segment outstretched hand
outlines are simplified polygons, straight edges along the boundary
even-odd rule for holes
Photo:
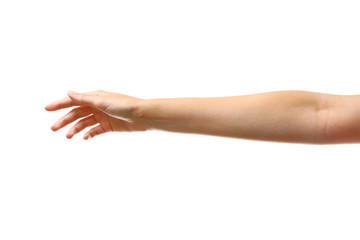
[[[52,131],[56,131],[79,119],[82,119],[71,127],[66,135],[67,138],[71,139],[72,137],[88,127],[94,126],[82,136],[86,140],[98,135],[108,132],[121,131],[144,131],[148,129],[145,124],[134,117],[134,113],[137,105],[143,99],[136,98],[131,96],[99,90],[91,92],[79,93],[69,91],[67,95],[69,96],[46,105],[45,110],[50,111],[55,111],[61,109],[77,106],[51,126]]]

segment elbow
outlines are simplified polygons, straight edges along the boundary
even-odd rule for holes
[[[319,144],[337,144],[356,143],[360,143],[360,112],[357,106],[360,99],[359,95],[346,96],[334,95],[324,95],[324,99],[322,103],[317,110],[318,121],[317,126],[318,139]]]
[[[321,94],[316,104],[316,124],[315,128],[316,138],[316,144],[330,144],[332,140],[331,129],[331,125],[330,123],[332,110],[329,104],[329,95],[327,94]]]
[[[331,143],[332,137],[330,133],[330,123],[329,125],[330,119],[330,110],[328,109],[319,109],[317,113],[317,135],[318,143],[321,144],[327,144]]]

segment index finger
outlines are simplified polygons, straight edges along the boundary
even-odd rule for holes
[[[74,103],[70,98],[71,97],[65,97],[65,98],[55,101],[51,103],[46,106],[45,105],[45,110],[49,111],[53,111],[57,110],[74,106],[78,105]]]
[[[53,111],[70,107],[74,106],[78,106],[78,104],[74,103],[71,99],[71,98],[67,96],[67,97],[61,99],[53,102],[45,106],[45,110],[49,111]],[[81,94],[86,94],[91,95],[95,94],[99,95],[99,89],[98,91],[95,91],[85,92]]]

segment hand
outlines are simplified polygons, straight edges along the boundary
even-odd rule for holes
[[[66,137],[70,139],[75,135],[86,128],[94,125],[98,123],[98,125],[92,128],[82,136],[86,140],[98,135],[108,132],[123,131],[144,131],[148,129],[142,121],[136,119],[134,113],[139,102],[144,100],[137,98],[117,93],[114,93],[101,90],[96,91],[83,93],[68,92],[68,97],[59,100],[51,103],[45,107],[45,110],[52,111],[77,106],[51,126],[51,130],[56,131],[81,118],[83,118],[68,130]]]

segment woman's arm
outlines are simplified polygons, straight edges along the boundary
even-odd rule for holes
[[[144,131],[153,129],[187,133],[195,133],[258,140],[318,144],[345,143],[360,143],[360,95],[336,95],[305,91],[277,91],[238,96],[220,97],[205,97],[142,99],[118,93],[114,93],[101,90],[92,92],[82,93],[69,92],[67,97],[51,103],[44,108],[48,111],[52,111],[77,106],[55,123],[50,129],[56,131],[81,118],[67,133],[67,137],[71,138],[86,128],[95,126],[84,134],[84,140],[110,131]]]
[[[290,142],[321,144],[336,141],[328,138],[333,138],[333,125],[339,125],[338,121],[332,120],[329,126],[327,119],[328,115],[333,115],[333,120],[336,113],[328,113],[327,100],[330,95],[328,94],[304,91],[276,91],[249,95],[222,97],[196,98],[178,98],[146,99],[140,103],[135,116],[145,122],[149,129],[162,130],[176,132],[206,134],[220,136],[269,141]],[[338,103],[338,108],[341,108],[341,103]],[[359,137],[351,140],[360,140]],[[346,111],[341,111],[345,114]]]

